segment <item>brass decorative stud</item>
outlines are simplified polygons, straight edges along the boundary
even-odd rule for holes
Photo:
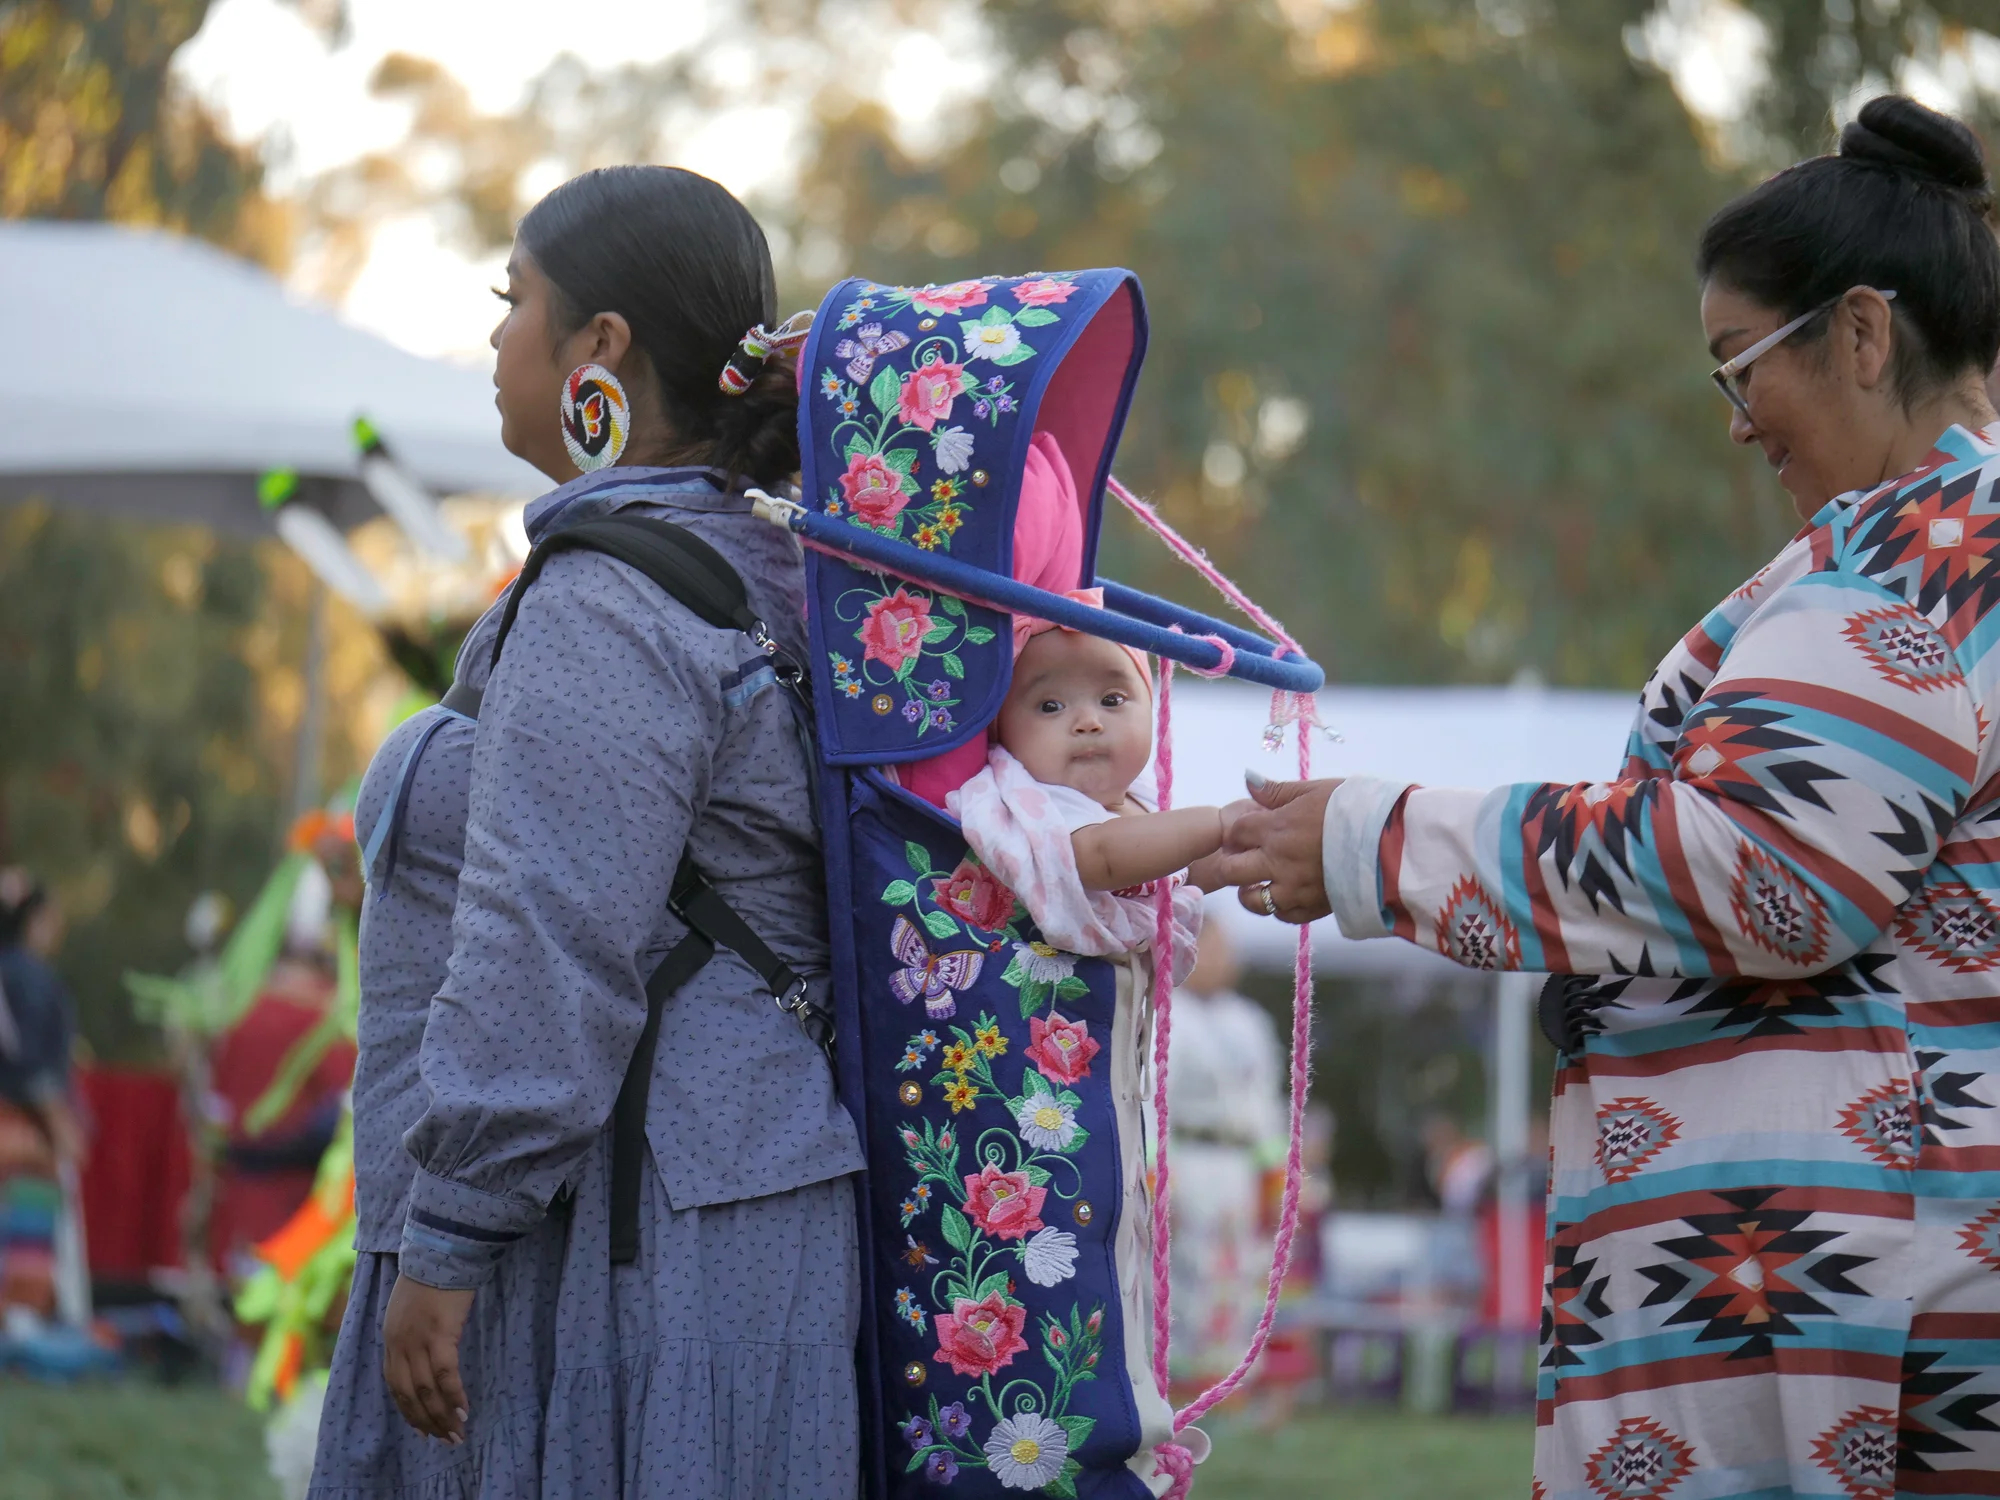
[[[885,716],[893,712],[894,704],[892,698],[886,694],[876,694],[871,701],[872,711],[879,716]]]
[[[924,1385],[927,1373],[925,1366],[921,1361],[910,1361],[903,1367],[903,1377],[906,1383],[914,1388]]]
[[[901,1083],[899,1090],[899,1096],[902,1103],[907,1106],[916,1106],[922,1102],[922,1086],[914,1080]]]
[[[933,330],[937,325],[937,321],[935,317],[927,316],[919,320],[918,325],[919,330],[927,332]]]
[[[1074,1220],[1079,1226],[1088,1226],[1094,1218],[1094,1210],[1089,1200],[1079,1199],[1075,1204],[1072,1211]]]
[[[977,487],[985,487],[989,481],[989,474],[984,469],[975,469],[971,475],[971,482]]]

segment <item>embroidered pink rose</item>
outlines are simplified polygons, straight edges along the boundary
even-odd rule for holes
[[[1020,303],[1029,306],[1044,306],[1063,303],[1078,289],[1074,283],[1045,277],[1019,283],[1013,290],[1013,294]]]
[[[868,525],[883,526],[894,520],[908,502],[900,473],[885,462],[879,455],[859,453],[850,458],[847,471],[840,476],[839,481],[850,511]]]
[[[910,301],[916,309],[935,314],[946,314],[981,305],[987,301],[986,288],[980,281],[968,280],[941,286],[928,286],[911,293]]]
[[[864,648],[864,660],[880,661],[893,672],[900,672],[906,663],[920,656],[923,641],[931,626],[930,604],[927,598],[910,594],[900,585],[893,594],[869,605],[866,618],[861,624],[859,636]]]
[[[1037,1015],[1029,1018],[1031,1042],[1023,1054],[1049,1082],[1066,1086],[1078,1083],[1089,1076],[1091,1061],[1100,1050],[1099,1043],[1089,1037],[1085,1020],[1070,1021],[1052,1011],[1046,1021]]]
[[[964,388],[963,365],[940,360],[911,371],[904,376],[899,399],[899,415],[903,421],[929,432],[941,421],[950,419],[955,396]]]
[[[933,882],[934,895],[939,904],[974,927],[989,932],[1002,928],[1013,914],[1016,903],[1015,893],[981,864],[967,857],[947,877]]]
[[[1022,1335],[1027,1311],[1023,1306],[1008,1303],[1001,1292],[995,1291],[978,1301],[962,1298],[955,1300],[952,1313],[938,1313],[935,1324],[940,1347],[933,1359],[949,1364],[957,1374],[976,1377],[987,1375],[1009,1364],[1014,1356],[1028,1348]]]
[[[1025,1172],[1004,1172],[988,1161],[977,1175],[969,1175],[963,1178],[967,1194],[965,1213],[979,1229],[1002,1240],[1019,1240],[1044,1227],[1039,1212],[1047,1193],[1047,1188],[1032,1185]]]

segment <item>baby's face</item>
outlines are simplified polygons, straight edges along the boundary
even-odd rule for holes
[[[1125,651],[1113,643],[1090,635],[1055,628],[1032,637],[1016,662],[1012,685],[998,719],[999,741],[1040,782],[1076,789],[1108,808],[1118,808],[1149,760],[1152,735],[1150,689]]]

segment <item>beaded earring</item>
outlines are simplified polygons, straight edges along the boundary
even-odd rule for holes
[[[564,384],[561,406],[561,420],[564,443],[573,464],[584,473],[615,464],[626,447],[630,408],[626,391],[616,376],[606,368],[595,363],[583,365],[572,371]]]

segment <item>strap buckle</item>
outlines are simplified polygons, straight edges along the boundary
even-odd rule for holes
[[[807,980],[796,976],[783,995],[773,997],[778,1008],[792,1015],[803,1024],[811,1010]]]

